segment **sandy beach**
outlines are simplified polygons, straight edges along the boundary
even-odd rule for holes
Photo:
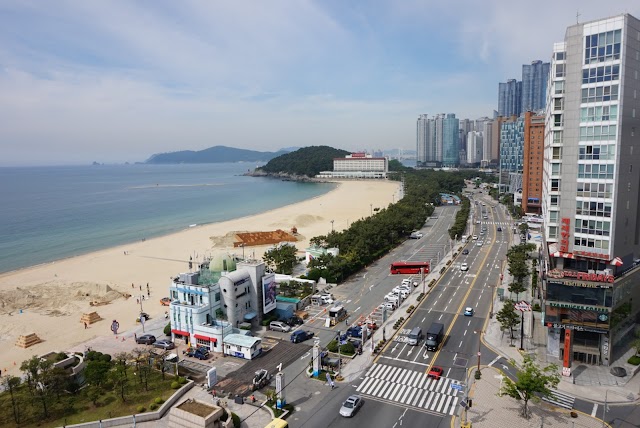
[[[142,294],[146,294],[149,283],[150,299],[144,302],[144,310],[154,317],[162,316],[166,309],[158,301],[167,294],[171,276],[188,271],[187,261],[192,257],[197,260],[220,251],[242,255],[242,249],[232,247],[233,232],[286,230],[296,227],[299,233],[298,250],[303,253],[311,238],[331,232],[332,222],[335,230],[346,229],[351,222],[370,215],[372,209],[387,207],[397,194],[399,183],[378,181],[344,181],[334,190],[319,197],[248,217],[194,227],[170,235],[129,244],[0,275],[0,340],[4,345],[0,351],[0,370],[18,375],[20,363],[24,360],[53,350],[61,351],[98,336],[113,334],[109,329],[111,320],[118,319],[121,333],[133,327],[139,310],[136,300]],[[44,341],[25,349],[15,346],[18,336],[36,333]],[[103,319],[85,329],[80,319],[82,314],[97,311]],[[245,247],[245,254],[259,258],[269,246]],[[92,302],[106,303],[92,307]]]

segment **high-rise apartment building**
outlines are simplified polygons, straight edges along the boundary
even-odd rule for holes
[[[418,166],[422,165],[426,163],[431,154],[430,152],[429,140],[430,136],[429,131],[429,120],[427,114],[422,114],[417,118],[416,155],[416,160]]]
[[[444,166],[454,167],[459,165],[459,119],[455,118],[455,114],[449,113],[442,120],[442,162]]]
[[[510,79],[505,83],[499,83],[498,115],[503,117],[510,116],[518,116],[521,114],[522,102],[522,81],[518,81],[514,79]]]
[[[522,103],[521,112],[532,111],[536,112],[545,109],[546,101],[546,91],[549,73],[550,63],[544,63],[539,60],[535,60],[530,65],[524,64],[522,67]]]
[[[634,325],[640,318],[640,256],[640,102],[640,21],[627,13],[615,17],[573,25],[567,29],[564,42],[554,45],[547,96],[543,184],[543,210],[545,237],[547,245],[543,260],[545,271],[543,287],[544,322],[548,329],[547,350],[563,362],[563,374],[570,375],[573,361],[608,365],[621,356],[628,338],[633,337]]]
[[[525,213],[530,213],[541,214],[543,166],[544,134],[544,125],[545,117],[535,115],[530,111],[526,111],[524,117],[524,141],[522,189],[522,207]]]
[[[483,157],[483,136],[482,132],[476,131],[470,131],[467,136],[466,159],[466,163],[471,165],[480,164]]]

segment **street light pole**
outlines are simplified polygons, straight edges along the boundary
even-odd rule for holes
[[[477,361],[477,373],[480,373],[481,352],[481,338],[482,330],[478,331],[475,331],[473,332],[478,334],[478,342]]]
[[[331,231],[333,234],[334,230],[334,220],[329,221],[331,222]]]

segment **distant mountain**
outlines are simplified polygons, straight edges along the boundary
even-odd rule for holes
[[[285,149],[275,152],[264,152],[234,148],[225,146],[215,146],[199,151],[193,151],[189,150],[154,154],[144,162],[148,164],[176,164],[185,163],[189,164],[202,163],[217,163],[240,162],[257,162],[261,161],[266,162],[281,155],[288,153]]]

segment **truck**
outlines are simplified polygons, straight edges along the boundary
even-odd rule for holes
[[[333,326],[340,322],[344,320],[348,317],[348,314],[346,310],[343,306],[336,306],[329,309],[328,314],[330,322],[330,326]]]
[[[444,338],[444,325],[440,323],[432,323],[426,333],[425,338],[425,344],[428,351],[437,351]]]
[[[314,333],[310,331],[306,330],[296,330],[291,334],[290,339],[292,343],[299,343],[305,341],[314,337]]]

